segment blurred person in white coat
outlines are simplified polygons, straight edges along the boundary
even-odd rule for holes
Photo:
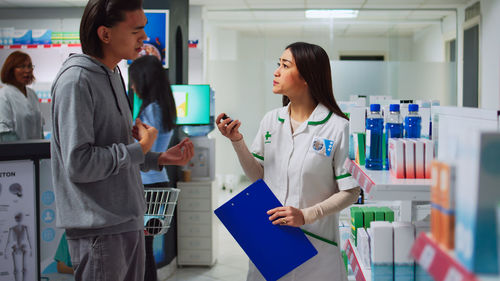
[[[15,51],[9,55],[2,66],[1,75],[1,79],[5,86],[0,89],[0,142],[35,139],[39,139],[43,138],[43,120],[40,109],[37,94],[26,85],[32,84],[35,79],[33,72],[34,67],[29,55],[19,51]]]
[[[278,67],[274,73],[273,93],[283,95],[283,107],[268,112],[264,117],[250,150],[247,147],[239,130],[242,122],[229,118],[223,119],[224,114],[220,114],[216,120],[220,132],[231,140],[240,162],[246,174],[252,181],[263,179],[284,206],[267,211],[272,224],[303,228],[314,247],[319,251],[317,255],[284,276],[279,280],[347,280],[345,269],[339,246],[339,212],[356,201],[359,195],[360,187],[343,166],[348,156],[349,138],[349,121],[337,104],[333,95],[329,57],[320,46],[301,42],[297,42],[287,46],[279,59]],[[247,280],[265,280],[257,268],[250,262]]]

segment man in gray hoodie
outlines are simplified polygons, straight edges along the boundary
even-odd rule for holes
[[[53,136],[51,144],[52,167],[57,211],[57,227],[65,228],[76,280],[144,280],[144,249],[143,216],[146,208],[139,169],[145,170],[154,169],[159,170],[162,165],[186,165],[193,155],[193,145],[188,138],[163,153],[148,152],[156,139],[157,129],[137,121],[132,127],[132,118],[124,84],[117,64],[123,59],[135,59],[141,50],[146,36],[144,29],[147,19],[142,9],[142,0],[90,0],[85,8],[80,27],[80,36],[83,54],[73,55],[65,61],[52,86],[52,98]]]

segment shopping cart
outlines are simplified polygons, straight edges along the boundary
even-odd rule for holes
[[[152,188],[144,188],[144,194],[146,202],[146,211],[144,217],[144,221],[145,235],[148,236],[160,235],[166,233],[170,226],[180,190],[175,188],[159,188],[156,187]]]

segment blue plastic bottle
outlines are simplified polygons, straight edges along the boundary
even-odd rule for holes
[[[382,144],[383,136],[383,118],[380,112],[380,104],[370,104],[370,112],[367,117],[366,122],[366,162],[365,166],[367,169],[378,170],[382,170],[383,166],[383,157],[382,152],[383,148]]]
[[[402,118],[400,114],[400,104],[391,104],[389,108],[389,113],[386,118],[385,131],[386,142],[385,143],[386,150],[385,161],[384,165],[385,169],[389,169],[388,154],[388,146],[389,138],[403,138],[403,129]]]
[[[408,109],[409,111],[408,116],[405,117],[404,126],[405,132],[404,134],[405,138],[420,138],[421,134],[421,118],[418,113],[418,105],[416,104],[409,104]]]

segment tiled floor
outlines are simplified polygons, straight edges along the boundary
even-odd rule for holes
[[[216,264],[212,267],[187,267],[177,268],[175,274],[166,280],[164,281],[212,281],[216,280],[225,281],[245,281],[248,268],[248,263],[249,261],[246,255],[234,239],[220,222],[219,220],[216,220],[219,235],[218,238],[218,255]],[[236,189],[231,192],[228,190],[218,190],[218,204],[215,206],[220,206],[235,195],[249,184],[244,183],[239,185]]]

